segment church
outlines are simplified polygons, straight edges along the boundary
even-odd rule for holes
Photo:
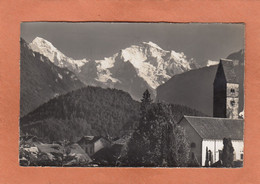
[[[201,166],[205,166],[206,160],[206,156],[209,160],[209,165],[210,165],[220,160],[222,152],[223,146],[223,138],[231,138],[234,151],[234,161],[243,160],[243,155],[244,143],[243,139],[244,129],[244,120],[239,118],[238,108],[239,106],[239,86],[238,79],[235,72],[234,67],[237,63],[237,61],[230,60],[226,59],[221,59],[219,63],[215,78],[213,84],[214,93],[213,102],[213,113],[214,117],[205,117],[189,116],[185,116],[180,120],[179,125],[183,127],[186,135],[190,143],[190,149],[191,147],[190,156],[191,158],[196,160]]]

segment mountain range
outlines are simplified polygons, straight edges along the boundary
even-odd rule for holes
[[[146,89],[150,90],[154,99],[156,96],[156,88],[167,81],[173,76],[190,70],[198,68],[199,64],[191,58],[187,58],[184,53],[179,53],[172,50],[168,51],[164,50],[154,43],[150,42],[143,42],[121,50],[109,57],[106,57],[101,60],[91,60],[87,59],[75,60],[66,56],[48,41],[37,36],[29,45],[32,50],[41,54],[48,58],[53,64],[61,68],[66,68],[75,74],[85,85],[90,85],[120,89],[129,93],[134,99],[139,100]]]
[[[144,91],[148,88],[151,93],[152,98],[170,103],[184,105],[198,110],[208,115],[212,115],[212,83],[217,67],[218,61],[208,60],[206,67],[201,68],[191,57],[190,59],[183,53],[178,53],[174,51],[166,51],[154,43],[150,42],[143,42],[120,50],[110,57],[106,57],[101,60],[90,60],[85,58],[76,60],[67,56],[60,51],[48,41],[37,36],[29,45],[21,38],[21,116],[23,116],[54,97],[86,86],[99,86],[105,88],[114,88],[128,92],[134,100],[140,100]],[[239,77],[241,95],[240,111],[243,111],[243,99],[244,53],[242,50],[236,53],[232,53],[227,59],[241,60],[239,67],[235,67]]]

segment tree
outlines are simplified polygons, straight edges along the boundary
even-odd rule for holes
[[[189,147],[187,142],[185,138],[184,131],[177,124],[173,122],[173,117],[170,106],[162,103],[152,104],[151,102],[150,95],[148,90],[146,90],[143,95],[140,111],[141,111],[141,116],[138,127],[134,132],[128,144],[127,159],[127,164],[124,165],[133,166],[184,166],[187,164],[189,155]]]
[[[234,149],[232,145],[231,138],[224,138],[223,141],[224,146],[223,148],[222,159],[223,163],[223,167],[233,167],[233,155]]]
[[[148,127],[147,118],[148,109],[150,108],[152,100],[151,100],[149,91],[147,90],[143,93],[143,97],[141,100],[140,112],[140,116],[139,123],[135,131],[133,132],[132,137],[129,142],[127,146],[127,155],[122,161],[124,165],[133,166],[144,166],[148,163],[145,162],[146,153],[150,151],[148,146],[150,143],[148,131],[149,131]]]
[[[141,109],[140,107],[141,113],[141,118],[146,118],[147,113],[150,106],[152,102],[152,100],[150,96],[151,96],[148,90],[148,88],[143,94],[143,98],[141,100]]]

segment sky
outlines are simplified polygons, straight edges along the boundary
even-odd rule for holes
[[[204,65],[209,60],[213,60],[217,61],[221,58],[225,58],[230,54],[238,51],[244,48],[244,24],[229,24],[213,23],[209,24],[193,23],[112,23],[90,22],[79,23],[59,22],[27,22],[21,24],[21,37],[29,43],[32,42],[35,37],[41,37],[49,41],[58,49],[66,55],[75,59],[81,59],[85,58],[94,60],[101,59],[105,57],[109,57],[116,53],[121,49],[144,42],[153,42],[165,50],[173,50],[177,52],[182,52],[189,58],[195,59],[200,65]]]

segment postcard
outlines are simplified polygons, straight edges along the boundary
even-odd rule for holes
[[[57,22],[26,22],[21,24],[20,55],[21,82],[20,87],[20,135],[19,158],[21,166],[92,167],[237,167],[243,167],[244,143],[243,139],[244,121],[244,24],[194,23],[187,24],[177,23],[138,23],[86,22],[77,23]]]

